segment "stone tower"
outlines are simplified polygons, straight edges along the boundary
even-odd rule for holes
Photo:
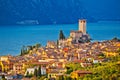
[[[82,31],[83,34],[86,34],[86,20],[79,20],[79,31]]]

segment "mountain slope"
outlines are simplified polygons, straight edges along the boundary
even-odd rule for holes
[[[79,0],[0,0],[1,5],[0,6],[0,24],[15,24],[20,21],[29,20],[38,20],[39,24],[55,24],[72,23],[76,23],[79,18],[85,18],[91,21],[94,19],[90,17],[92,16],[89,16],[87,11],[86,11],[82,5],[81,1]]]

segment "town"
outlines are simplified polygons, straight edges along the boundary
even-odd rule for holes
[[[62,30],[60,30],[59,38],[56,42],[52,41],[48,41],[45,47],[44,47],[39,44],[37,44],[33,46],[24,46],[22,47],[20,55],[16,56],[7,55],[5,56],[0,56],[0,75],[2,80],[118,80],[118,77],[120,80],[120,41],[118,38],[114,38],[110,40],[98,41],[91,42],[91,38],[89,34],[87,34],[86,29],[86,23],[87,23],[85,19],[83,19],[78,21],[79,25],[78,26],[78,31],[72,30],[71,29],[70,36],[67,38],[66,39]],[[106,77],[105,73],[104,73],[104,69],[108,70],[109,75]],[[106,68],[110,68],[114,71],[111,71],[111,73],[109,73],[109,69]],[[100,73],[102,77],[99,77]],[[94,77],[92,76],[93,74],[94,76]]]

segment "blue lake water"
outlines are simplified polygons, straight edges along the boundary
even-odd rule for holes
[[[61,25],[46,25],[30,26],[0,26],[0,55],[5,55],[9,54],[14,55],[18,55],[20,52],[21,47],[24,45],[33,45],[37,43],[40,43],[45,46],[47,41],[49,40],[56,41],[58,39],[59,31],[62,30],[63,30],[64,33],[66,37],[68,37],[71,30],[77,30],[78,28],[78,24],[65,24]],[[87,26],[87,31],[90,35],[93,40],[108,40],[114,38],[112,37],[116,37],[120,38],[120,22],[100,22],[96,23],[88,23]]]

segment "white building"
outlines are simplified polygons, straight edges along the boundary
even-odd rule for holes
[[[36,67],[32,68],[27,68],[26,73],[25,71],[25,75],[27,75],[27,73],[32,74],[34,74],[34,70],[35,72]]]
[[[35,68],[27,68],[26,73],[25,71],[25,75],[27,75],[27,73],[32,74],[34,74],[35,69],[39,70],[38,69],[38,67],[33,67]],[[45,75],[46,73],[46,66],[43,66],[42,64],[41,69],[41,75]]]
[[[41,66],[41,74],[44,75],[46,74],[46,66]]]

